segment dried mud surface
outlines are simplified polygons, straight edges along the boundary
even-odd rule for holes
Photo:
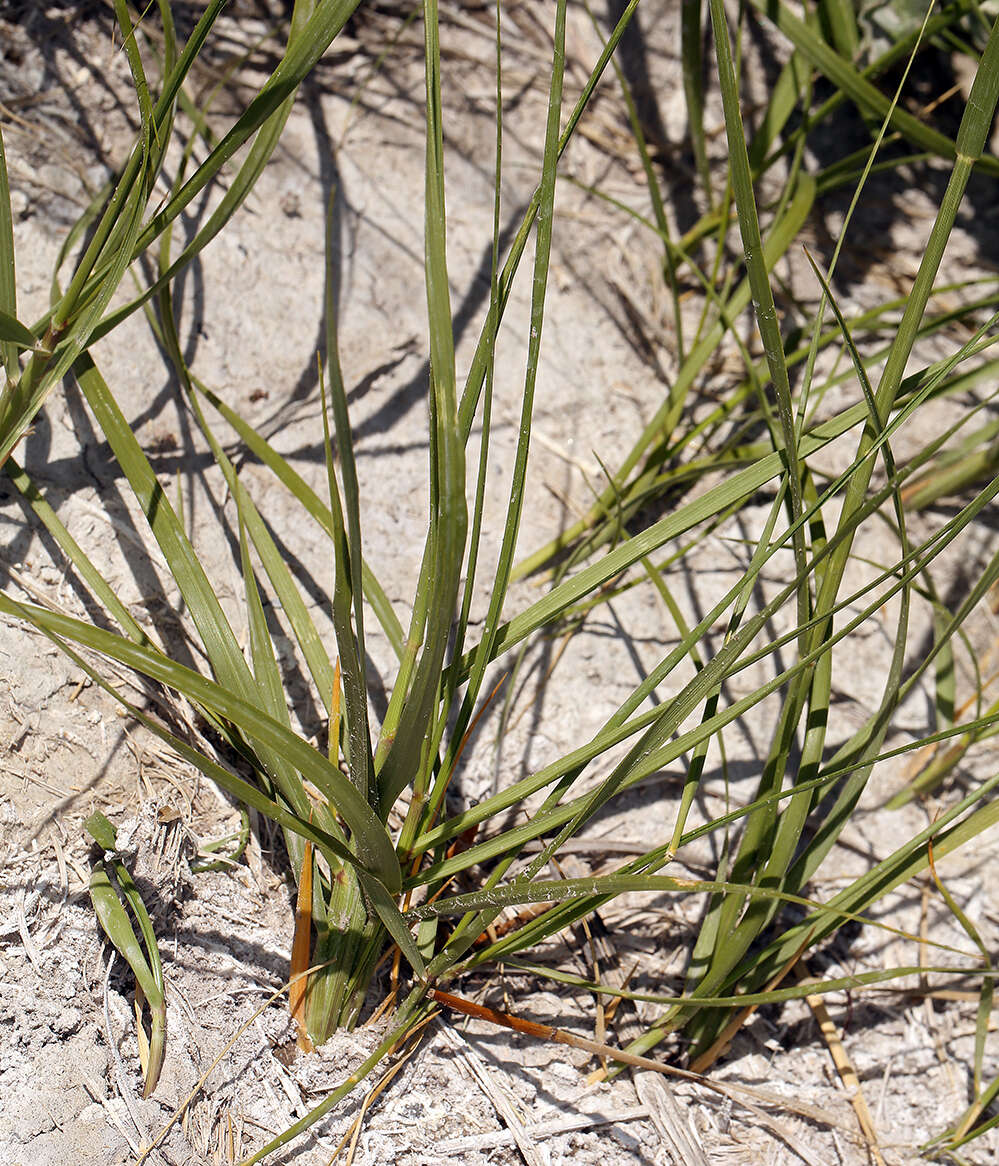
[[[98,1166],[131,1162],[166,1128],[150,1163],[235,1162],[316,1105],[378,1043],[379,1023],[335,1036],[320,1053],[295,1056],[287,1011],[269,1000],[288,974],[292,900],[278,840],[264,828],[254,832],[245,862],[230,872],[190,873],[195,845],[238,828],[237,811],[130,719],[53,646],[23,627],[0,623],[0,1166]],[[182,343],[195,370],[266,434],[320,492],[324,473],[314,359],[322,338],[324,211],[333,190],[342,357],[351,398],[371,563],[404,621],[424,535],[426,441],[422,250],[422,50],[419,30],[387,10],[351,25],[304,91],[273,162],[234,222],[181,279]],[[353,1157],[357,1164],[517,1163],[867,1163],[870,1154],[811,1012],[797,1003],[754,1015],[713,1076],[784,1099],[781,1105],[746,1104],[650,1074],[586,1086],[593,1063],[582,1053],[442,1016],[363,1115]],[[593,184],[644,210],[641,177],[616,89],[606,82],[563,166],[555,246],[523,552],[542,544],[586,505],[603,463],[614,465],[655,409],[675,359],[657,255],[637,226],[582,189]],[[0,5],[0,109],[13,191],[21,314],[32,319],[45,309],[52,269],[71,224],[125,152],[135,125],[125,59],[113,46],[102,5]],[[570,641],[534,645],[519,672],[509,729],[498,745],[487,718],[462,769],[460,796],[471,799],[536,768],[591,733],[677,635],[654,596],[637,588],[596,613]],[[976,1004],[893,995],[832,996],[828,1005],[871,1111],[885,1163],[904,1166],[967,1105]],[[190,652],[168,578],[78,390],[70,382],[52,397],[18,456],[141,623],[180,653]],[[94,352],[168,489],[184,493],[186,519],[236,629],[244,628],[230,505],[148,328],[136,316]],[[461,366],[467,361],[487,301],[491,190],[491,32],[489,12],[465,7],[448,12],[444,30],[451,267]],[[86,892],[90,856],[81,823],[96,808],[115,820],[158,929],[168,985],[169,1051],[153,1098],[140,1100],[131,981],[103,944]],[[537,172],[548,34],[528,4],[509,11],[504,223],[516,225]],[[912,275],[932,215],[935,177],[925,189],[883,190],[847,260],[848,303],[882,296]],[[618,960],[638,986],[676,986],[697,920],[696,902],[622,898],[602,914]],[[677,52],[677,4],[649,3],[642,12],[648,92],[656,96],[660,157],[675,176],[676,218],[693,213]],[[85,613],[78,582],[8,483],[0,483],[1,568],[11,592]],[[608,867],[632,845],[661,839],[678,796],[680,770],[661,774],[602,815],[564,869],[579,874]],[[509,337],[500,345],[485,555],[493,554],[516,433],[530,280],[514,293]],[[816,888],[831,890],[927,822],[927,809],[879,810],[901,773],[884,765]],[[592,1037],[596,1020],[590,998],[509,970],[463,985],[467,994]],[[260,466],[241,467],[279,536],[325,633],[330,568],[317,541]],[[691,619],[729,586],[767,509],[766,499],[693,554],[675,593]],[[995,835],[940,863],[940,874],[994,951],[999,914]],[[840,740],[877,706],[895,618],[892,610],[856,640],[856,675],[836,699]],[[815,970],[834,974],[918,962],[918,947],[904,936],[857,927],[824,949]],[[923,883],[885,899],[877,916],[896,928],[967,946],[936,893]],[[747,796],[767,749],[776,705],[765,703],[728,741],[733,797]],[[271,1161],[307,1166],[327,1163],[367,1097],[364,1088]],[[243,3],[226,20],[226,43],[195,80],[206,89],[267,28],[259,6]],[[980,185],[949,253],[955,269],[996,269],[973,220],[994,221],[996,205]],[[584,11],[572,10],[567,83],[573,97],[598,50]],[[983,523],[948,570],[952,598],[996,547],[995,530]],[[592,974],[584,936],[572,934],[538,955],[580,975]],[[305,733],[319,730],[309,687],[292,673],[288,694]],[[926,731],[932,698],[921,691],[899,713],[899,730]],[[623,1044],[655,1010],[621,1008],[611,1034]],[[718,757],[711,760],[702,812],[716,812],[725,795]],[[809,226],[820,251],[843,209],[835,204]],[[967,1162],[994,1162],[999,1143],[993,1133],[967,1149]],[[780,271],[788,286],[814,297],[799,260]],[[217,99],[220,126],[244,97],[233,83]],[[986,619],[971,630],[983,658],[996,638]],[[373,671],[388,674],[389,647],[372,637]],[[684,859],[695,873],[718,857],[707,845]],[[962,776],[983,776],[994,762],[980,750]],[[268,66],[266,47],[255,49],[242,76]],[[199,1087],[180,1121],[175,1111]]]

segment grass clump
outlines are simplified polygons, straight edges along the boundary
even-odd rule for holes
[[[380,1048],[309,1116],[254,1156],[262,1158],[334,1106],[434,1008],[433,992],[477,968],[520,959],[615,898],[633,893],[701,896],[705,909],[681,994],[645,993],[662,1011],[626,1051],[642,1059],[670,1034],[683,1033],[693,1064],[706,1068],[725,1046],[744,1007],[822,992],[823,986],[778,987],[797,962],[849,922],[866,922],[882,898],[995,824],[994,778],[969,785],[931,822],[825,901],[810,889],[882,761],[908,752],[932,754],[922,793],[996,726],[979,681],[974,717],[955,716],[955,661],[967,625],[999,577],[999,555],[988,560],[958,603],[943,603],[933,573],[961,545],[999,491],[992,469],[993,423],[969,432],[988,402],[967,395],[992,375],[996,290],[991,282],[955,313],[968,335],[943,358],[923,364],[918,343],[955,320],[933,310],[942,258],[974,169],[994,180],[999,164],[985,153],[999,90],[999,33],[990,28],[955,138],[915,117],[880,78],[930,45],[960,39],[969,6],[949,4],[860,68],[857,32],[834,3],[806,21],[785,4],[749,4],[743,18],[768,23],[790,46],[769,100],[747,142],[739,37],[721,0],[709,0],[712,85],[706,90],[700,5],[684,5],[683,76],[703,217],[679,239],[617,48],[638,4],[626,5],[571,110],[564,107],[566,0],[555,4],[544,140],[535,193],[509,246],[501,246],[503,13],[496,17],[496,169],[489,301],[467,375],[459,381],[448,269],[444,117],[438,4],[425,1],[425,277],[429,414],[427,532],[406,630],[365,557],[366,518],[338,349],[336,296],[328,279],[321,392],[326,481],[323,497],[184,358],[173,295],[177,278],[239,210],[277,145],[298,89],[343,28],[356,4],[324,0],[296,2],[279,64],[221,136],[189,94],[190,73],[214,32],[224,4],[208,4],[182,44],[166,0],[142,14],[115,0],[115,17],[132,76],[141,129],[123,169],[69,238],[72,276],[39,322],[19,322],[7,173],[0,174],[0,332],[7,383],[0,406],[0,460],[113,625],[100,627],[3,594],[0,612],[41,629],[186,761],[283,830],[298,890],[295,1012],[309,1041],[356,1022],[377,966],[391,954],[408,985]],[[651,421],[583,519],[518,565],[514,560],[527,494],[535,394],[545,323],[559,162],[609,65],[622,88],[653,214],[638,217],[658,246],[673,304],[678,366]],[[475,805],[452,810],[447,795],[498,665],[522,645],[638,584],[652,587],[677,627],[677,640],[587,741]],[[14,458],[45,398],[74,376],[165,558],[206,666],[203,673],[172,658],[138,624]],[[803,322],[783,328],[774,268],[797,244],[818,201],[846,184],[861,196],[874,168],[912,165],[913,157],[941,159],[950,172],[908,294],[851,318],[832,292],[838,246],[826,272],[813,262],[816,307],[795,303]],[[98,365],[94,344],[143,310],[229,491],[248,645],[241,646],[212,578]],[[481,563],[496,349],[511,291],[533,235],[531,302],[517,439],[496,562]],[[682,791],[657,844],[602,876],[549,879],[542,873],[608,804],[673,765],[683,765]],[[265,515],[215,429],[221,420],[289,493],[329,547],[334,645],[323,641]],[[764,497],[768,513],[740,576],[692,626],[683,618],[669,579],[708,534]],[[768,697],[778,704],[771,742],[748,804],[693,825],[710,745]],[[890,604],[895,622],[876,709],[843,741],[830,736],[837,677],[850,669],[855,637]],[[192,703],[205,722],[201,740],[186,739],[112,689],[99,660],[113,660]],[[326,714],[328,747],[316,747],[292,722],[268,604],[279,610]],[[942,1143],[953,1149],[991,1124],[982,1118],[998,1087],[982,1076],[992,968],[984,967],[973,1097]],[[813,168],[809,142],[848,101],[863,115],[871,145]],[[932,673],[937,715],[919,739],[888,747],[899,707]],[[373,619],[398,658],[380,724],[371,716],[368,640]],[[106,878],[94,902],[116,925],[108,932],[140,977],[153,980],[147,931],[143,956]],[[739,380],[706,416],[695,395],[723,343],[744,362]],[[713,877],[683,878],[669,869],[702,837],[723,838]],[[175,250],[174,225],[225,173],[229,181],[199,230]],[[521,611],[509,611],[513,579],[549,567],[551,588]],[[882,558],[857,585],[851,570],[860,533],[881,530]],[[957,403],[949,429],[910,441],[925,408],[944,399]],[[727,144],[722,167],[705,132],[705,99],[718,93]],[[964,492],[947,521],[914,529],[912,516],[947,493]],[[911,628],[916,605],[932,613],[932,643],[916,653]],[[500,933],[494,926],[506,907],[549,904]],[[761,666],[771,671],[736,700],[727,696],[732,680]],[[473,593],[486,573],[487,615],[473,634]],[[971,938],[975,928],[950,897],[954,917]],[[122,303],[126,273],[141,289]]]

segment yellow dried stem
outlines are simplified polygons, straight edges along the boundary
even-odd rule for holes
[[[298,1029],[297,1044],[300,1049],[307,1052],[315,1051],[308,1033],[305,1010],[309,979],[306,973],[309,966],[311,945],[313,861],[312,844],[306,841],[296,903],[295,922],[291,962],[291,985],[289,989],[289,1007]]]

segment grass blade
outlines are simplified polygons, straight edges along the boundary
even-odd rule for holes
[[[458,422],[453,333],[447,274],[443,136],[440,85],[437,0],[426,0],[424,10],[426,45],[426,98],[425,273],[430,343],[431,389],[431,501],[429,538],[417,590],[410,644],[423,646],[410,684],[402,689],[397,681],[382,732],[392,736],[377,776],[382,806],[388,808],[411,781],[422,789],[428,778],[425,742],[433,720],[440,679],[458,595],[467,527],[464,445]]]
[[[18,359],[18,346],[33,347],[36,339],[32,332],[17,321],[14,243],[9,183],[2,133],[0,133],[0,343],[0,355],[7,380],[14,381],[20,370]]]
[[[103,814],[96,812],[85,821],[85,827],[105,852],[104,857],[96,863],[90,879],[90,894],[99,923],[110,941],[132,970],[137,984],[137,1024],[140,1011],[138,999],[140,991],[149,1005],[151,1022],[147,1053],[145,1061],[143,1097],[149,1097],[158,1083],[166,1048],[166,1010],[162,967],[151,921],[136,886],[123,862],[115,854],[116,830]],[[123,898],[139,928],[141,943],[136,939],[132,924],[122,904]]]
[[[230,721],[250,739],[283,754],[305,779],[317,786],[350,828],[358,853],[342,856],[346,861],[362,863],[394,893],[401,886],[401,874],[395,851],[381,823],[339,770],[301,738],[262,712],[259,706],[147,648],[73,618],[29,604],[20,604],[0,595],[0,612],[25,620],[49,634],[71,641],[107,656],[182,693],[193,702]]]

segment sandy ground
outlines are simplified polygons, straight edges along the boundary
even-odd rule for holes
[[[230,873],[190,873],[195,844],[235,828],[236,810],[162,748],[48,643],[22,627],[0,622],[0,1166],[132,1163],[200,1081],[197,1096],[149,1161],[231,1163],[311,1109],[378,1042],[379,1024],[334,1037],[319,1054],[295,1056],[286,1011],[264,1003],[287,976],[292,927],[288,879],[267,829],[254,835],[244,863]],[[342,358],[351,401],[371,563],[404,621],[422,544],[426,497],[425,334],[422,282],[422,47],[417,24],[400,33],[384,66],[374,63],[400,29],[391,13],[351,28],[305,90],[274,159],[240,215],[180,280],[184,352],[201,377],[257,425],[319,491],[324,477],[314,356],[321,343],[325,204],[335,189]],[[763,1091],[778,1103],[738,1100],[647,1073],[587,1087],[587,1055],[442,1016],[362,1117],[355,1163],[495,1163],[862,1163],[872,1160],[812,1014],[799,1003],[753,1016],[714,1078]],[[586,505],[602,459],[613,466],[656,408],[674,357],[657,256],[636,226],[568,181],[562,181],[523,551],[539,546]],[[0,7],[0,95],[13,193],[21,315],[43,312],[58,250],[92,190],[122,158],[133,128],[126,69],[99,9]],[[534,644],[520,672],[508,731],[499,743],[487,720],[460,776],[465,799],[533,770],[590,734],[677,636],[651,591],[636,589],[598,612],[567,645]],[[967,1105],[975,1005],[894,996],[831,997],[828,1007],[862,1086],[886,1163],[902,1166]],[[186,649],[171,587],[102,438],[72,383],[53,396],[19,456],[144,627]],[[94,352],[167,487],[184,495],[186,520],[237,630],[246,626],[221,483],[145,324],[136,316]],[[467,362],[486,305],[491,198],[491,35],[488,13],[462,8],[444,26],[451,270],[461,365]],[[110,961],[87,897],[88,845],[80,823],[95,808],[120,824],[155,919],[168,979],[169,1041],[164,1075],[153,1099],[139,1100],[131,978]],[[510,11],[504,222],[515,227],[536,175],[548,33],[524,5]],[[621,899],[603,914],[620,961],[646,983],[675,989],[697,918],[697,903]],[[1,564],[11,591],[85,612],[78,583],[9,484],[0,484]],[[641,180],[614,85],[605,86],[562,173],[643,208]],[[677,218],[690,211],[675,5],[650,3],[642,13],[664,152],[675,176]],[[879,297],[914,270],[934,188],[901,195],[867,225],[887,251],[857,249],[853,303]],[[485,554],[494,554],[517,426],[530,283],[516,291],[500,353]],[[669,830],[680,768],[619,800],[589,831],[604,842],[567,858],[580,874]],[[830,890],[927,822],[923,807],[889,815],[879,807],[898,784],[899,768],[883,767],[816,889]],[[246,463],[242,478],[265,507],[325,632],[330,568],[321,545],[261,467]],[[464,984],[466,993],[592,1037],[593,1001],[509,970]],[[676,592],[689,618],[728,588],[766,511],[766,498],[692,555]],[[993,948],[999,919],[995,837],[941,864],[941,874]],[[857,673],[836,697],[841,738],[876,707],[892,629],[892,611],[856,641]],[[860,928],[823,950],[820,970],[835,973],[919,962],[918,946],[899,936]],[[962,942],[939,898],[922,882],[884,901],[878,917],[916,934],[923,919],[941,942]],[[776,706],[766,703],[730,737],[729,758],[735,796],[747,795],[767,748]],[[328,1162],[365,1098],[364,1088],[273,1161],[306,1166]],[[572,12],[567,83],[574,94],[597,50],[584,11]],[[954,597],[995,547],[995,530],[982,523],[949,570]],[[591,971],[578,935],[539,954],[583,976]],[[971,225],[951,248],[957,267],[994,262]],[[926,732],[931,701],[921,692],[900,711],[896,731]],[[318,730],[309,687],[292,673],[288,690],[305,733]],[[654,1012],[621,1008],[613,1036],[623,1044]],[[989,1134],[967,1150],[967,1162],[993,1162],[999,1142]],[[843,209],[835,203],[808,227],[820,245]],[[236,47],[265,29],[246,21],[223,26]],[[195,80],[210,87],[224,63],[225,44]],[[387,675],[389,647],[372,637],[373,672]],[[242,99],[237,85],[218,98],[220,125]],[[982,654],[996,635],[986,619],[972,630]],[[709,764],[707,809],[722,787],[717,761]],[[684,857],[693,870],[717,857],[708,846]],[[520,585],[514,605],[536,596],[535,584]],[[990,772],[982,751],[965,776]]]

